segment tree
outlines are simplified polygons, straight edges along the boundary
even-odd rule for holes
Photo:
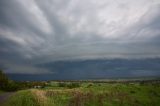
[[[4,71],[0,70],[0,89],[2,89],[2,90],[6,88],[6,86],[8,86],[9,79],[7,77],[3,72]]]
[[[6,91],[15,91],[19,89],[20,85],[16,83],[16,82],[9,79],[8,78],[3,72],[4,71],[0,70],[0,89]]]

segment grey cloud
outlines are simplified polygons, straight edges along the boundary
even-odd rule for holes
[[[8,63],[12,64],[14,62],[18,64],[22,62],[24,66],[28,60],[32,64],[28,66],[33,68],[31,69],[39,70],[35,68],[35,64],[48,62],[52,61],[63,60],[82,59],[107,58],[147,58],[160,56],[160,50],[159,46],[160,34],[159,27],[160,29],[160,3],[158,0],[148,1],[144,0],[134,1],[125,0],[125,1],[118,0],[117,2],[110,0],[95,1],[91,0],[60,0],[62,1],[54,0],[45,0],[47,1],[39,0],[7,0],[0,0],[0,52],[2,60],[0,60],[0,63],[4,65]],[[15,70],[19,69],[12,66]],[[49,73],[49,70],[45,71]],[[6,63],[2,61],[7,61]]]
[[[39,68],[35,66],[30,65],[26,65],[25,63],[25,65],[21,64],[17,64],[11,63],[13,64],[5,64],[4,66],[6,69],[6,73],[12,73],[27,74],[47,74],[45,73],[50,74],[54,74],[53,70],[51,73],[49,70],[48,70],[44,68]]]

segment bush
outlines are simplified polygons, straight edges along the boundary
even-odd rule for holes
[[[4,89],[6,91],[15,91],[19,90],[20,86],[21,85],[19,85],[13,81],[9,80],[8,84],[7,85]]]
[[[73,82],[75,83],[70,83],[66,86],[69,88],[75,88],[80,87],[80,84],[78,83]]]
[[[66,87],[67,85],[67,84],[63,82],[59,82],[61,83],[58,83],[58,87]]]
[[[61,82],[57,85],[60,87],[75,88],[80,87],[80,83],[74,82],[66,83],[68,82]]]
[[[8,79],[8,78],[2,71],[1,69],[0,72],[0,90],[7,91],[15,91],[19,89],[20,87],[21,86],[17,83],[13,81]]]

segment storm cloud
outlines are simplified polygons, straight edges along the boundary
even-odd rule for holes
[[[49,62],[58,61],[84,60],[93,59],[127,58],[132,59],[149,58],[156,58],[160,56],[160,0],[140,0],[136,1],[126,0],[99,0],[38,0],[1,0],[0,3],[0,65],[6,72],[11,73],[27,73],[31,74],[38,73],[52,73],[50,69],[42,68],[37,67],[37,64],[41,64]]]

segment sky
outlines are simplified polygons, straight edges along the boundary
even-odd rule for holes
[[[57,61],[70,61],[81,60],[104,59],[113,59],[118,58],[127,59],[160,58],[160,0],[0,0],[0,67],[7,73],[36,74],[54,73],[52,71],[46,68],[42,67],[38,67],[37,64],[44,64]]]

